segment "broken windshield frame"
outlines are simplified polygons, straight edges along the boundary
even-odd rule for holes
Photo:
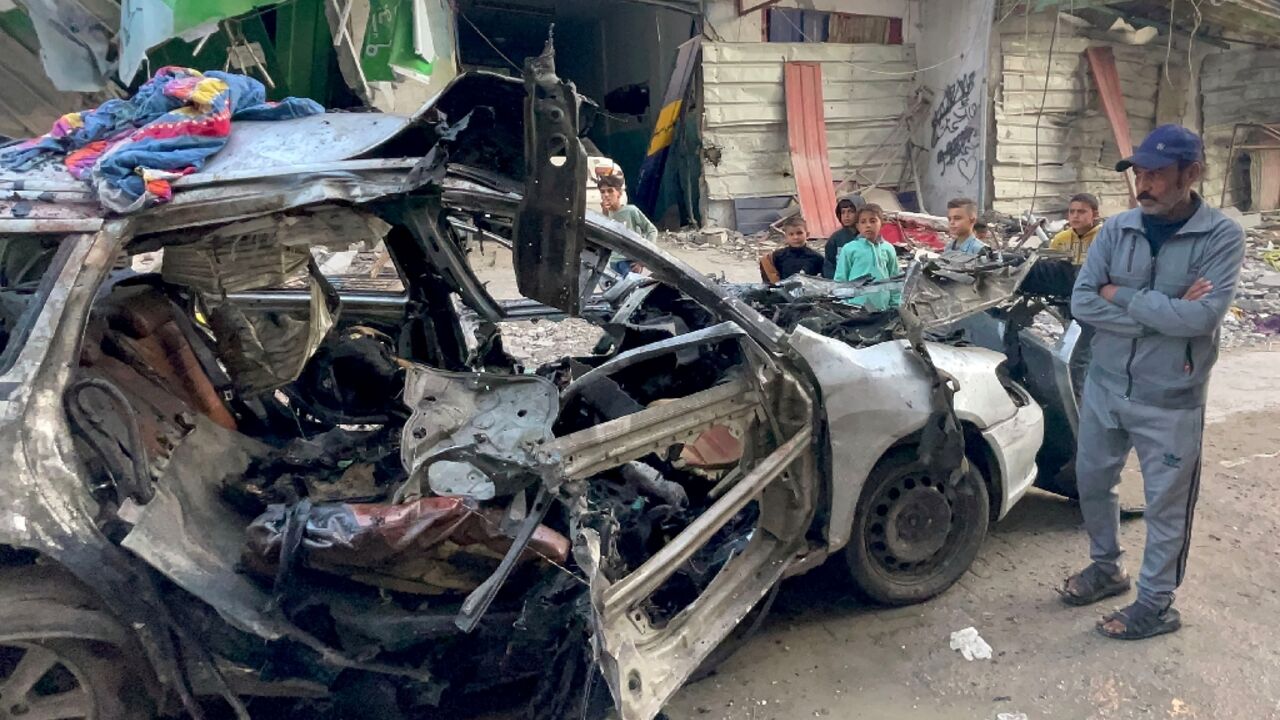
[[[8,330],[0,356],[0,375],[8,374],[26,346],[36,319],[45,305],[62,271],[73,251],[76,244],[75,240],[79,235],[66,236],[58,245],[34,292],[26,300],[25,306],[14,322],[12,328],[5,328]],[[13,293],[17,291],[7,286],[9,280],[6,276],[5,281],[6,286],[0,289],[4,293]],[[34,264],[39,258],[30,261]]]

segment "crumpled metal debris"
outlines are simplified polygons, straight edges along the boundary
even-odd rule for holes
[[[411,476],[397,495],[397,501],[422,496],[427,488],[436,495],[469,497],[482,501],[513,494],[539,480],[538,470],[558,466],[542,448],[553,439],[552,426],[559,411],[559,393],[554,384],[541,377],[449,372],[414,364],[407,371],[404,397],[413,414],[403,431],[402,459]]]
[[[253,575],[281,580],[280,568],[292,565],[342,575],[363,583],[400,591],[427,594],[470,591],[486,579],[512,542],[499,530],[503,512],[497,508],[480,509],[461,498],[430,497],[405,504],[325,504],[273,505],[247,528],[247,541],[242,556],[242,567]],[[569,555],[569,539],[547,527],[539,525],[520,560],[525,563],[540,557],[560,565]]]
[[[404,476],[398,457],[398,428],[389,427],[371,431],[358,431],[336,428],[310,438],[295,439],[252,464],[246,473],[226,478],[223,485],[223,496],[243,511],[256,514],[273,504],[294,504],[305,497],[316,503],[333,502],[368,502],[386,499]]]

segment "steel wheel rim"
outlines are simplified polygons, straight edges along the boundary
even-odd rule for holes
[[[94,720],[96,716],[93,698],[84,671],[72,661],[44,645],[19,642],[0,643],[0,720]]]
[[[931,478],[922,472],[906,470],[879,488],[870,505],[864,535],[869,556],[881,571],[891,576],[904,577],[928,575],[944,564],[949,554],[947,550],[963,530],[965,523],[959,507],[962,503],[955,484]]]

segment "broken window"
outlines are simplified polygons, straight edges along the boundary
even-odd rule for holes
[[[813,42],[903,45],[903,18],[773,7],[766,10],[767,37],[769,42]]]
[[[13,234],[0,237],[0,368],[7,369],[20,351],[25,340],[25,330],[39,308],[38,297],[48,293],[53,276],[64,263],[66,252],[58,261],[60,244],[57,237]]]

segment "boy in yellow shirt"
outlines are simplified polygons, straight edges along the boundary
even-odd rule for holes
[[[1053,237],[1049,246],[1050,250],[1069,252],[1072,265],[1078,267],[1082,265],[1092,242],[1098,233],[1102,224],[1099,218],[1099,203],[1097,197],[1088,193],[1080,193],[1073,196],[1070,201],[1067,215],[1068,227]]]

